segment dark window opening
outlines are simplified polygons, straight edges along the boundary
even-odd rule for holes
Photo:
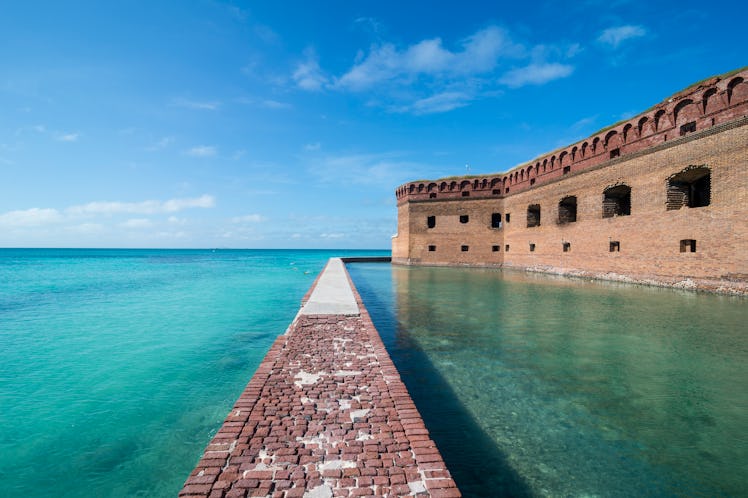
[[[459,219],[460,223],[464,224],[468,223],[469,219],[469,215],[460,215]]]
[[[428,247],[428,251],[431,252],[435,252],[436,250],[436,246],[434,245],[429,245]]]
[[[505,246],[505,252],[508,252],[510,248],[510,246],[511,245],[507,244]]]
[[[492,213],[491,218],[491,228],[501,228],[501,213]]]
[[[570,166],[566,166],[564,167],[563,168],[563,174],[566,175],[566,174],[570,173]]]
[[[530,242],[529,247],[530,252],[534,252],[536,247],[536,244],[532,243],[531,244]]]
[[[509,193],[510,189],[508,187],[505,189],[505,193]]]
[[[610,151],[610,159],[612,159],[620,156],[620,148],[615,148]]]
[[[493,245],[492,248],[492,252],[499,252],[500,250],[500,246],[498,245]]]
[[[500,195],[501,192],[500,189],[493,189],[492,191],[492,195]]]
[[[506,223],[509,223],[510,221],[510,213],[506,213],[505,218]]]
[[[631,188],[626,185],[619,185],[605,189],[603,199],[603,218],[610,218],[616,216],[625,216],[630,215],[631,209]]]
[[[697,167],[682,172],[675,175],[668,179],[667,190],[666,210],[677,210],[684,206],[691,208],[708,206],[710,203],[710,169],[703,167]]]
[[[680,127],[680,135],[683,136],[687,134],[688,133],[695,132],[696,130],[696,123],[697,122],[694,121],[684,124]]]
[[[434,216],[428,216],[427,219],[427,227],[430,228],[434,228],[436,224],[436,217]]]
[[[463,252],[467,252],[469,250],[469,246],[467,245],[462,245],[461,247],[461,251]]]
[[[609,246],[609,252],[620,252],[620,242],[618,241],[610,241]]]
[[[540,205],[535,204],[528,206],[527,211],[527,227],[535,227],[540,225]]]
[[[531,186],[535,184],[536,180],[535,178],[531,179],[530,180],[530,184]]]
[[[437,196],[437,194],[435,193],[430,193],[429,196],[429,198],[436,198]]]
[[[563,224],[575,222],[577,221],[577,200],[576,196],[568,196],[559,201],[559,214],[558,223]]]
[[[571,246],[570,242],[563,242],[563,252],[569,252],[571,247]]]
[[[696,252],[696,240],[692,239],[685,239],[680,241],[680,251],[681,253],[688,252]]]
[[[467,191],[463,191],[462,194],[463,197],[468,197],[470,194],[471,193]]]

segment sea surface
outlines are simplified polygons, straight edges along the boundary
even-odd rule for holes
[[[349,255],[389,255],[389,251],[183,250],[66,250],[0,249],[0,497],[174,497],[276,337],[284,332],[298,310],[302,298],[329,257]]]
[[[601,497],[748,497],[748,299],[665,289],[486,269],[405,267],[382,264],[352,264],[348,269],[394,362],[464,496]]]

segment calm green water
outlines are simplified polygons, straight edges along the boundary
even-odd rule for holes
[[[395,363],[465,496],[748,496],[748,300],[618,284],[597,283],[492,270],[394,267],[387,265],[349,265],[350,272]]]
[[[344,255],[388,255],[382,252],[321,251],[12,250],[0,248],[0,497],[175,496],[275,338],[283,333],[299,308],[300,301],[329,257]]]

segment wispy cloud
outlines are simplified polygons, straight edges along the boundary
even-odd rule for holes
[[[392,112],[404,112],[420,115],[446,112],[469,105],[477,100],[501,95],[506,87],[515,88],[529,84],[540,85],[572,74],[574,67],[566,61],[582,51],[579,44],[545,45],[526,46],[513,40],[509,32],[497,26],[488,26],[458,41],[451,47],[440,37],[429,38],[404,46],[389,42],[377,42],[368,49],[359,51],[352,66],[338,76],[329,75],[320,67],[316,52],[307,52],[305,61],[297,66],[293,79],[301,89],[318,91],[325,89],[335,91],[366,94],[370,105],[382,107]],[[524,65],[512,69],[510,64],[525,60]]]
[[[320,67],[316,53],[313,49],[309,48],[304,52],[305,60],[298,64],[293,74],[293,79],[298,87],[310,91],[317,91],[322,90],[329,80]]]
[[[163,201],[151,200],[139,202],[101,201],[87,203],[87,204],[74,206],[67,208],[66,213],[73,215],[109,215],[126,213],[129,214],[144,214],[175,213],[186,209],[195,208],[211,208],[215,206],[215,197],[206,194],[196,198],[180,198]]]
[[[32,209],[10,211],[0,215],[0,226],[11,227],[27,227],[47,225],[60,222],[64,219],[61,213],[55,209],[45,208],[30,208]]]
[[[499,81],[503,84],[511,88],[516,88],[530,84],[533,85],[541,85],[553,80],[567,77],[571,75],[574,69],[572,65],[556,63],[533,63],[527,66],[511,70],[504,74]]]
[[[265,217],[259,214],[251,214],[247,215],[234,217],[231,220],[231,222],[236,224],[255,223],[266,221]]]
[[[133,219],[129,219],[119,225],[122,227],[128,229],[140,229],[149,228],[153,226],[153,222],[149,219],[145,218],[137,218]]]
[[[198,146],[188,149],[186,152],[187,155],[195,157],[211,157],[217,155],[217,148],[213,146]]]
[[[642,26],[638,25],[625,25],[623,26],[611,27],[604,30],[596,40],[600,43],[609,46],[615,49],[619,47],[624,41],[645,36],[647,33],[646,29]]]
[[[176,107],[180,107],[189,109],[202,110],[209,110],[213,111],[219,109],[222,103],[218,101],[200,101],[192,100],[184,98],[176,98],[172,100],[172,105]]]
[[[80,135],[79,133],[56,133],[54,136],[55,140],[63,142],[75,142],[79,139]]]
[[[321,146],[320,142],[316,142],[312,143],[309,143],[303,146],[304,151],[310,152],[314,152],[320,150]]]
[[[274,100],[270,99],[267,99],[262,101],[261,105],[266,108],[271,109],[277,109],[279,110],[290,109],[294,107],[289,103]]]
[[[434,166],[404,159],[402,153],[392,152],[393,153],[336,155],[327,156],[311,162],[308,167],[310,174],[318,178],[320,182],[328,184],[341,184],[345,185],[356,184],[376,185],[388,188],[392,185],[404,182],[408,179],[431,176],[440,174]]]
[[[167,136],[160,139],[152,145],[146,148],[146,150],[151,151],[163,150],[173,143],[175,141],[174,137]]]

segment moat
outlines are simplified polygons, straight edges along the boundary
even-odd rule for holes
[[[464,496],[746,496],[748,492],[748,393],[745,370],[748,359],[748,307],[744,299],[622,284],[583,281],[497,270],[390,266],[385,264],[354,264],[348,269],[399,372]]]

